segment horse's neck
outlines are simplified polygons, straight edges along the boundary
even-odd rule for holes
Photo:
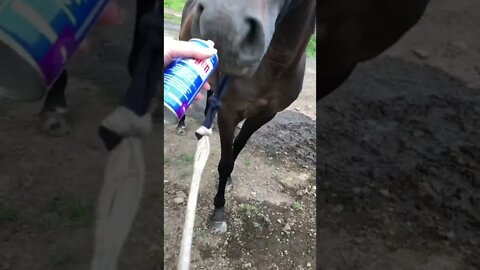
[[[267,69],[279,72],[285,71],[292,67],[296,67],[299,63],[306,52],[306,48],[309,40],[314,30],[312,23],[314,24],[315,14],[315,4],[306,4],[299,7],[296,11],[286,15],[282,21],[278,26],[276,30],[262,64]]]

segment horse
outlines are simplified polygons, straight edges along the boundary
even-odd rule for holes
[[[68,111],[65,92],[68,82],[68,73],[65,69],[57,80],[52,85],[46,94],[41,111],[42,119],[43,117],[42,130],[52,136],[67,136],[70,132],[70,126],[66,119],[66,115]],[[160,2],[156,0],[137,0],[136,4],[135,23],[132,44],[129,55],[127,65],[129,76],[132,77],[133,70],[138,59],[142,44],[139,36],[140,34],[139,28],[141,18],[145,15],[154,10],[156,4]]]
[[[197,38],[213,40],[218,51],[219,63],[216,71],[231,77],[231,81],[222,100],[223,104],[218,113],[217,121],[221,145],[221,156],[218,166],[219,179],[218,190],[214,200],[214,210],[209,222],[215,231],[225,232],[227,227],[225,209],[225,190],[228,182],[230,184],[235,161],[251,136],[260,128],[274,118],[277,113],[285,109],[297,99],[302,89],[306,65],[306,47],[315,29],[316,0],[246,0],[242,1],[228,0],[187,0],[183,10],[179,37],[180,41]],[[235,128],[243,119],[245,121],[238,135],[234,136]],[[214,85],[218,82],[212,81]]]
[[[371,60],[385,51],[392,46],[420,20],[427,7],[429,0],[407,0],[403,1],[391,0],[368,0],[364,1],[346,0],[320,0],[317,26],[317,48],[318,52],[317,71],[317,86],[316,98],[317,102],[325,97],[343,84],[359,63]]]

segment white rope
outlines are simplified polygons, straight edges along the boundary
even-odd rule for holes
[[[110,151],[104,173],[104,182],[98,198],[95,229],[94,250],[90,270],[117,270],[117,260],[121,254],[122,248],[127,237],[141,201],[145,179],[145,168],[142,145],[142,139],[150,133],[152,125],[150,113],[140,117],[126,107],[120,106],[105,118],[101,125],[125,138],[115,148]]]
[[[178,263],[177,270],[189,270],[193,233],[195,215],[199,186],[200,188],[201,175],[208,159],[210,148],[209,137],[212,133],[212,129],[208,129],[203,126],[201,126],[196,132],[202,136],[198,142],[194,162],[194,167],[187,204],[185,221],[182,238],[181,246]]]

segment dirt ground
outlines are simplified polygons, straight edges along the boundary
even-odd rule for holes
[[[228,232],[224,235],[212,235],[207,229],[207,220],[212,210],[217,178],[216,167],[219,157],[219,142],[217,133],[211,139],[212,151],[203,176],[197,211],[192,263],[197,269],[479,269],[480,186],[479,182],[480,94],[480,37],[478,32],[480,5],[476,0],[438,0],[432,2],[423,20],[397,44],[382,56],[359,67],[341,88],[317,104],[312,103],[315,86],[314,60],[309,60],[304,90],[298,101],[255,134],[238,159],[233,175],[235,187],[227,196]],[[94,208],[103,179],[103,169],[107,153],[96,133],[99,123],[114,107],[128,83],[125,66],[131,32],[131,13],[128,22],[104,32],[95,33],[90,55],[77,55],[70,64],[68,95],[74,129],[69,137],[53,138],[41,134],[37,115],[42,103],[24,104],[0,99],[0,264],[0,269],[88,269],[93,239]],[[173,269],[178,252],[185,207],[185,197],[188,191],[196,140],[192,132],[202,121],[201,104],[189,112],[187,124],[190,128],[185,138],[176,136],[173,127],[165,128],[165,150],[160,142],[164,130],[157,126],[146,142],[147,180],[143,200],[120,260],[120,269],[164,269]],[[315,185],[315,142],[318,153],[317,180]],[[165,220],[160,216],[162,195],[165,203]],[[165,171],[160,157],[164,154]],[[315,199],[320,207],[315,211]],[[160,240],[165,233],[165,244]]]
[[[317,177],[318,202],[317,245],[317,268],[326,269],[480,269],[480,151],[478,144],[480,137],[480,113],[479,32],[475,30],[480,24],[480,2],[468,0],[456,1],[432,1],[422,21],[398,43],[379,58],[361,65],[341,88],[317,104]]]

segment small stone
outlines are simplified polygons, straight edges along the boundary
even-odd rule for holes
[[[455,41],[451,43],[452,45],[453,46],[462,51],[465,51],[468,47],[467,43],[466,43],[462,41]]]
[[[287,223],[286,223],[283,229],[283,233],[284,232],[287,234],[289,234],[291,230],[291,226]]]
[[[187,197],[187,195],[182,191],[177,191],[176,193],[176,197],[178,198],[182,198],[186,199]]]
[[[339,213],[343,211],[344,207],[343,205],[339,204],[340,205],[336,205],[332,210],[333,213]]]
[[[365,238],[361,237],[356,237],[354,240],[357,244],[361,244],[365,242]]]
[[[388,190],[384,189],[382,189],[378,192],[380,192],[380,194],[386,197],[388,197],[390,195]]]
[[[178,197],[174,199],[174,203],[178,204],[182,204],[184,202],[184,198]]]
[[[311,267],[311,263],[307,263],[307,267]]]
[[[244,268],[248,268],[252,267],[252,263],[248,262],[249,263],[244,264]]]
[[[455,232],[451,231],[450,231],[444,235],[450,240],[454,240],[456,236]]]

